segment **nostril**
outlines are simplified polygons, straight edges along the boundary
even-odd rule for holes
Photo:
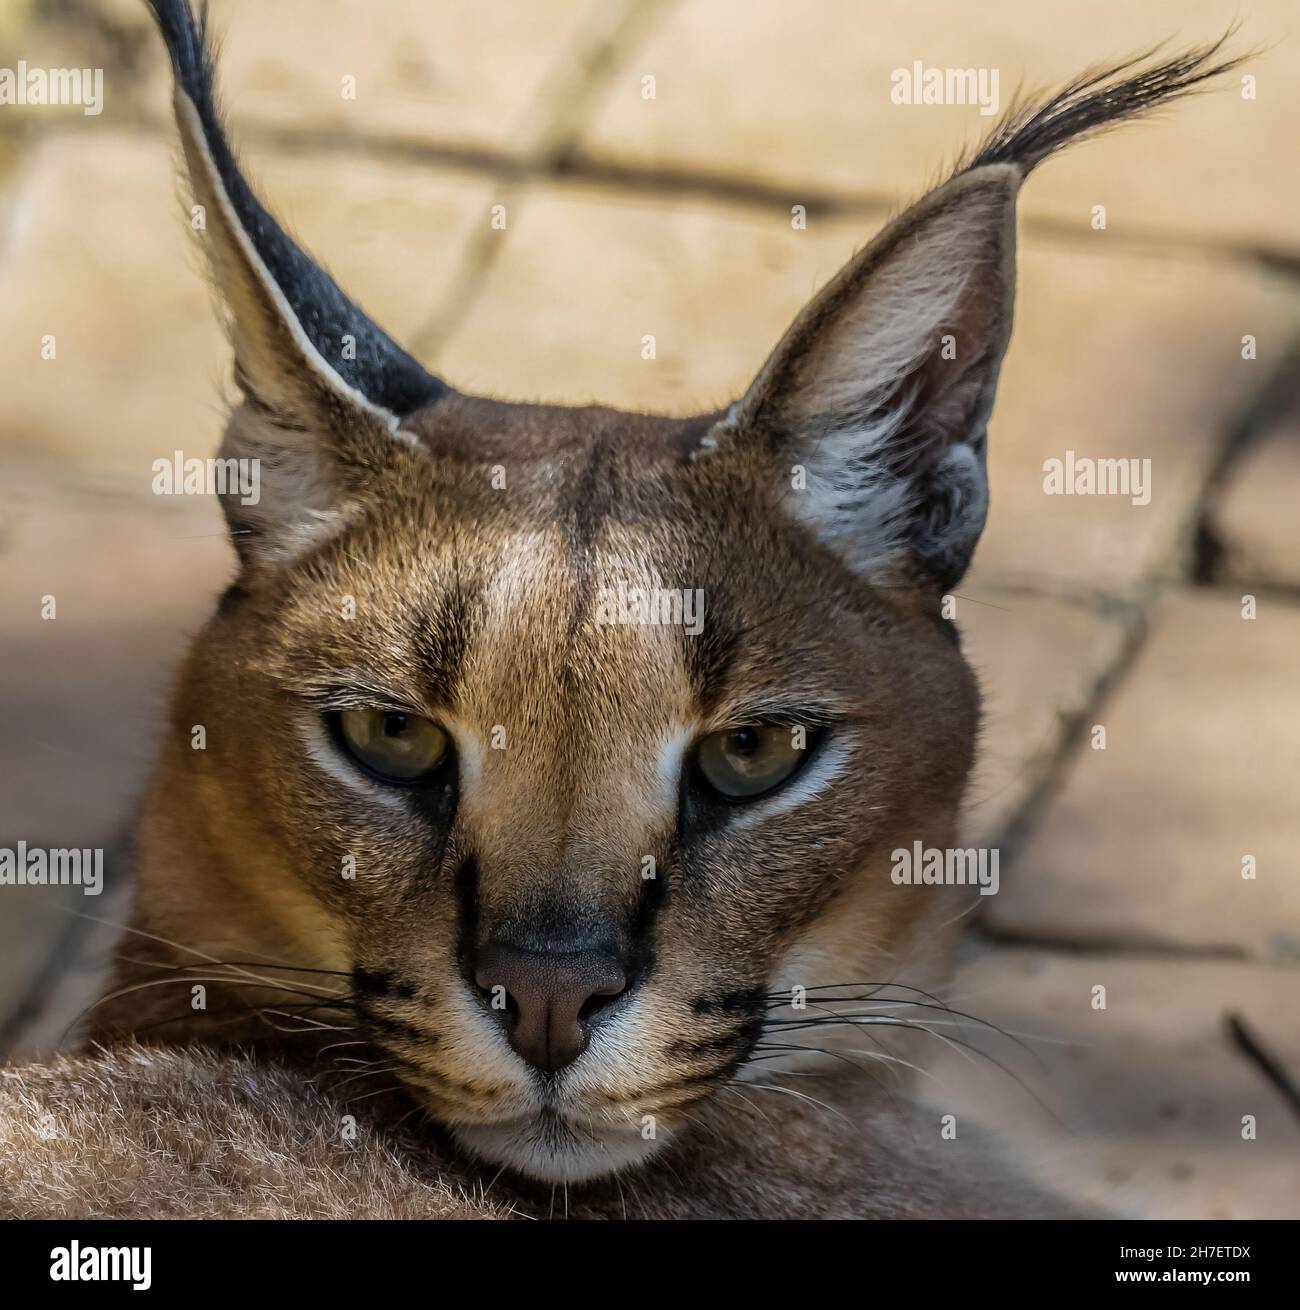
[[[535,952],[492,941],[483,947],[473,970],[473,979],[484,999],[504,1025],[510,1044],[529,1064],[551,1073],[574,1061],[586,1046],[591,1024],[628,990],[628,978],[618,958],[605,951],[560,952]]]
[[[520,1014],[520,1007],[513,995],[499,985],[488,988],[479,988],[490,1010],[506,1023],[507,1028],[512,1028],[517,1024]]]
[[[594,1021],[600,1014],[613,1006],[629,989],[630,984],[627,976],[621,968],[611,967],[599,983],[591,983],[591,993],[582,1004],[577,1013],[578,1022],[585,1025]]]
[[[591,1022],[603,1011],[612,1006],[625,991],[625,987],[615,992],[604,994],[595,994],[589,997],[580,1008],[577,1016],[580,1023],[587,1024]]]

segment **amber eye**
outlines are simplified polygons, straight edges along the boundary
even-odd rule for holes
[[[431,721],[420,716],[373,707],[342,710],[337,717],[339,735],[346,749],[365,767],[386,780],[405,782],[416,780],[433,771],[447,755],[450,745],[448,734]]]
[[[785,726],[750,725],[712,734],[702,739],[697,747],[696,760],[699,771],[707,783],[724,798],[731,800],[753,799],[770,791],[792,776],[809,753],[802,745],[804,735],[802,731]]]

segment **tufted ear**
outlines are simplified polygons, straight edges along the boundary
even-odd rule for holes
[[[448,388],[397,345],[342,292],[329,275],[300,249],[260,202],[241,173],[223,130],[215,99],[213,61],[206,33],[206,14],[197,22],[186,0],[151,0],[151,6],[171,57],[175,81],[174,108],[190,180],[204,219],[197,231],[208,254],[215,284],[227,308],[227,324],[235,354],[235,377],[245,402],[233,417],[221,452],[224,459],[257,460],[260,474],[258,499],[233,494],[222,499],[238,548],[246,558],[284,557],[296,553],[325,529],[347,496],[343,467],[357,462],[357,452],[342,446],[360,444],[375,452],[386,442],[414,444],[400,426],[404,416],[437,400]]]
[[[755,433],[778,450],[793,489],[782,500],[787,509],[861,572],[883,581],[905,556],[946,588],[963,573],[984,524],[988,498],[985,465],[986,427],[1012,323],[1015,259],[1015,200],[1021,174],[1004,164],[961,175],[908,211],[849,263],[796,320],[728,420],[738,431]]]
[[[1014,107],[968,164],[891,224],[847,265],[799,315],[749,389],[712,436],[714,442],[761,444],[784,464],[788,490],[781,504],[863,575],[880,582],[904,576],[947,590],[965,574],[987,513],[986,430],[1012,325],[1015,276],[1015,203],[1020,184],[1035,165],[1070,142],[1188,93],[1238,62],[1213,62],[1224,41],[1155,63],[1149,55],[1085,75],[1054,96]]]

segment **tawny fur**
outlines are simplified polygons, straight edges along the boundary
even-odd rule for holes
[[[876,1084],[848,1075],[816,1080],[817,1105],[755,1091],[725,1097],[702,1113],[692,1131],[644,1168],[620,1178],[567,1190],[521,1185],[474,1167],[424,1131],[389,1126],[402,1117],[387,1106],[369,1112],[319,1091],[297,1071],[274,1062],[198,1049],[128,1047],[0,1072],[0,1218],[395,1218],[418,1219],[587,1218],[1069,1218],[1074,1207],[1013,1177],[982,1142],[963,1128],[957,1141],[941,1141],[938,1114],[911,1115],[879,1106]],[[347,1115],[357,1118],[354,1143],[343,1139]]]

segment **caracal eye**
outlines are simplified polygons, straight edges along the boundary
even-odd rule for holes
[[[447,733],[431,721],[421,716],[372,707],[343,710],[338,717],[338,727],[342,742],[355,759],[372,772],[387,780],[405,782],[420,778],[434,770],[447,755],[450,743]]]
[[[749,725],[709,735],[700,741],[696,754],[697,767],[707,783],[723,797],[732,800],[749,800],[770,791],[789,778],[804,760],[808,752],[795,746],[795,733],[787,726]]]

